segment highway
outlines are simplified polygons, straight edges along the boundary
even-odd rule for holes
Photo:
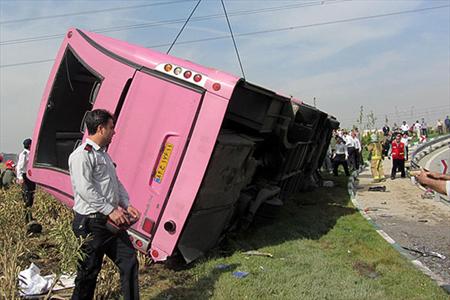
[[[446,144],[448,145],[434,151],[424,157],[420,160],[420,165],[426,169],[430,170],[430,171],[442,173],[443,169],[442,160],[445,160],[448,166],[446,174],[450,174],[450,144]],[[448,140],[450,143],[450,138]]]

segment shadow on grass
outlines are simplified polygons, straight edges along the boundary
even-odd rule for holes
[[[236,250],[249,250],[269,246],[277,245],[290,240],[303,239],[319,239],[333,228],[340,217],[358,212],[355,208],[349,205],[350,200],[347,189],[347,177],[341,176],[337,177],[325,176],[323,180],[332,180],[336,185],[332,188],[323,187],[318,188],[313,191],[300,193],[292,196],[286,201],[284,206],[275,219],[271,220],[257,219],[249,231],[237,235],[234,241],[242,248]]]
[[[225,265],[220,268],[215,268],[210,272],[206,275],[195,281],[195,283],[187,287],[185,286],[178,286],[170,287],[161,292],[152,299],[190,299],[203,300],[210,299],[213,294],[214,287],[215,283],[219,278],[222,274],[234,272],[240,264],[232,264],[228,265]],[[203,291],[200,295],[199,291]]]
[[[233,255],[237,251],[247,251],[269,246],[274,246],[288,241],[302,239],[311,239],[316,240],[327,234],[335,225],[338,219],[344,216],[356,213],[356,209],[349,205],[350,200],[347,189],[348,178],[343,176],[335,177],[325,176],[323,180],[332,180],[336,185],[331,188],[322,187],[309,192],[302,192],[289,198],[274,219],[256,218],[254,223],[247,231],[233,234],[228,234],[226,239],[217,247],[209,252],[206,258],[187,266],[189,268],[204,263],[205,260],[229,256]],[[232,271],[238,265],[233,265],[225,270],[214,269],[208,275],[196,280],[192,278],[188,281],[193,283],[165,288],[155,299],[190,299],[190,295],[199,300],[199,290],[203,291],[201,299],[209,299],[213,293],[215,283],[223,273]]]

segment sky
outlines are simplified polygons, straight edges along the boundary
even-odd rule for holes
[[[291,95],[334,116],[347,128],[355,125],[362,105],[364,113],[374,112],[377,127],[382,126],[387,118],[390,125],[406,120],[410,123],[423,117],[430,126],[450,113],[450,0],[373,0],[335,0],[331,1],[297,0],[224,0],[247,81],[286,95]],[[20,152],[22,140],[32,135],[43,93],[54,59],[67,29],[73,27],[92,31],[159,51],[166,52],[195,6],[198,0],[134,1],[44,1],[0,0],[0,152]],[[169,54],[237,75],[242,76],[220,0],[202,0]]]

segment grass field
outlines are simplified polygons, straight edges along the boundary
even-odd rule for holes
[[[141,271],[139,275],[142,299],[384,299],[448,299],[448,295],[431,280],[416,269],[377,234],[352,206],[346,191],[345,177],[339,177],[334,188],[323,188],[293,196],[285,205],[275,220],[265,224],[260,220],[246,232],[229,235],[218,248],[212,250],[208,256],[188,266],[156,264],[150,264],[144,257],[140,256]],[[14,287],[14,273],[28,266],[30,261],[36,262],[46,273],[73,270],[76,259],[77,241],[70,236],[70,211],[43,192],[38,193],[35,206],[35,215],[44,225],[44,232],[40,236],[28,237],[24,232],[21,217],[19,188],[0,193],[0,298],[12,299],[14,294],[5,294],[8,287]],[[118,276],[109,261],[102,273],[97,295],[110,300],[118,297]],[[249,250],[271,253],[274,257],[248,256],[243,253]],[[236,270],[250,273],[240,280],[232,275]],[[20,212],[9,215],[15,210]],[[4,226],[10,226],[7,231]]]

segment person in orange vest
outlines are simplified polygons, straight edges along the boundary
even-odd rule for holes
[[[401,173],[401,177],[405,179],[405,144],[401,142],[402,135],[399,132],[396,136],[396,139],[392,142],[390,152],[392,160],[392,164],[391,179],[394,180],[396,176],[396,174],[399,170]]]

